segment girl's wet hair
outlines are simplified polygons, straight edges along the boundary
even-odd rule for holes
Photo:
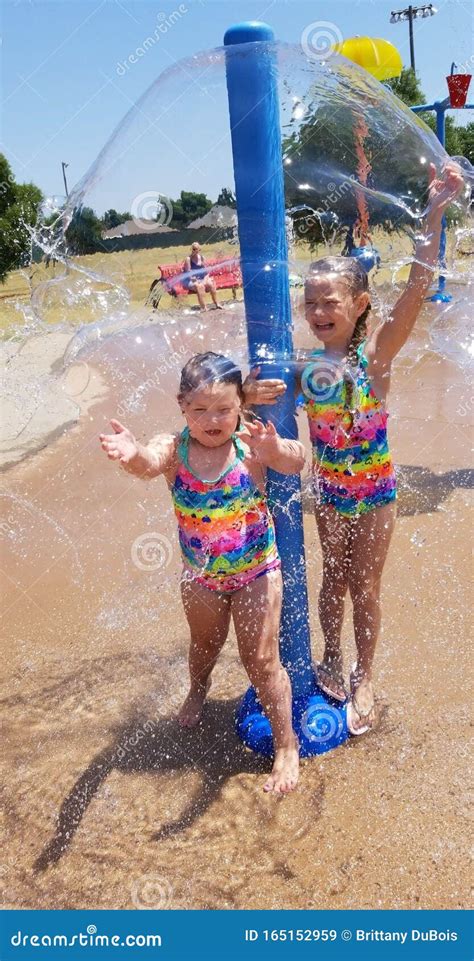
[[[358,259],[353,257],[329,256],[312,262],[309,267],[306,283],[310,282],[312,278],[326,274],[336,274],[342,281],[346,282],[354,298],[360,294],[369,290],[367,271],[362,266]],[[348,347],[347,359],[350,367],[356,367],[358,362],[358,348],[367,335],[367,320],[371,307],[370,302],[357,319]],[[344,376],[344,380],[346,387],[346,406],[351,409],[353,398],[353,379],[349,374]]]
[[[244,400],[242,384],[242,373],[232,360],[222,355],[211,351],[194,355],[182,369],[178,397],[178,401],[182,402],[188,394],[213,384],[232,384],[236,386],[239,399]]]

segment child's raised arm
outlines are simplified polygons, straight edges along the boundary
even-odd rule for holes
[[[298,473],[303,469],[305,462],[305,450],[303,444],[297,440],[280,438],[272,422],[265,424],[261,422],[255,424],[246,422],[243,438],[262,465],[284,474]]]
[[[145,479],[156,477],[167,472],[172,466],[176,451],[177,439],[175,435],[160,434],[150,440],[147,446],[139,444],[132,433],[115,419],[111,419],[110,423],[114,430],[114,434],[110,435],[99,434],[99,438],[102,448],[107,454],[109,459],[118,461],[120,465],[129,473]]]
[[[408,338],[413,328],[427,291],[433,277],[433,272],[438,258],[442,218],[444,211],[460,191],[463,181],[460,166],[454,162],[448,162],[441,178],[436,178],[435,166],[431,163],[430,170],[429,203],[425,214],[425,239],[419,240],[416,245],[414,261],[412,265],[406,287],[394,306],[389,319],[375,330],[370,340],[369,349],[373,354],[377,367],[388,368]]]

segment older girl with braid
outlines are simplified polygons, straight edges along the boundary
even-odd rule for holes
[[[369,731],[375,721],[372,667],[381,622],[380,603],[381,577],[395,521],[396,478],[387,439],[387,400],[392,362],[411,333],[428,288],[437,259],[443,211],[458,193],[463,181],[458,165],[447,163],[442,179],[435,179],[435,167],[431,165],[429,195],[424,238],[418,242],[406,288],[392,309],[390,319],[367,333],[367,320],[371,305],[366,272],[355,258],[328,257],[311,264],[305,286],[305,316],[311,331],[325,347],[312,353],[311,361],[300,373],[312,444],[315,510],[323,557],[323,577],[319,600],[319,615],[326,648],[317,669],[319,685],[323,691],[341,703],[348,698],[344,683],[341,643],[345,596],[350,591],[357,657],[350,676],[350,693],[347,708],[348,727],[355,736]],[[272,403],[285,388],[282,382],[260,382],[251,378],[246,385],[247,403]]]

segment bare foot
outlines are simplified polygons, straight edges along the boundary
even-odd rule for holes
[[[347,707],[347,722],[350,732],[355,735],[359,735],[371,731],[376,719],[374,694],[371,679],[366,675],[362,675],[354,669],[351,674],[351,699]]]
[[[178,722],[182,727],[191,728],[195,727],[199,722],[204,704],[211,684],[210,678],[205,686],[198,684],[192,685],[188,694],[178,714]]]
[[[296,737],[290,747],[281,748],[276,751],[272,771],[263,788],[264,792],[272,792],[278,794],[285,794],[290,792],[297,786],[299,771],[299,746]]]

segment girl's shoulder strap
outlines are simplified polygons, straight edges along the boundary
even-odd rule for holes
[[[367,368],[368,360],[365,354],[365,349],[367,342],[367,338],[364,338],[357,349],[357,357],[360,363]]]
[[[190,435],[189,428],[186,426],[181,433],[178,441],[177,450],[177,454],[180,461],[182,461],[185,466],[189,468],[188,459],[189,437]]]
[[[194,474],[189,464],[189,444],[190,434],[189,427],[185,426],[179,438],[177,449],[178,460],[183,464],[187,471]],[[244,461],[246,454],[245,447],[236,432],[232,436],[236,456],[234,460],[218,477],[211,481],[208,481],[203,478],[198,478],[206,483],[215,483],[224,477],[238,461]]]
[[[304,360],[299,361],[299,372],[300,376],[314,366],[314,362],[320,355],[324,353],[323,349],[316,348],[308,353]]]
[[[236,453],[236,460],[244,460],[246,456],[246,451],[242,441],[238,434],[234,432],[232,435],[232,438],[234,445]]]

